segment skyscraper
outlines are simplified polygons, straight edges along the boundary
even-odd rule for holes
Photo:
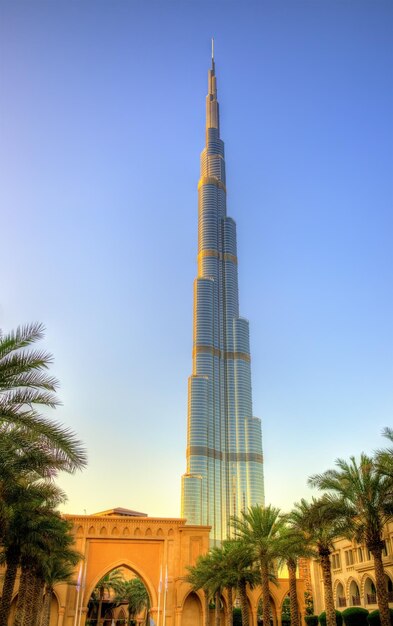
[[[182,476],[182,514],[191,524],[208,524],[212,526],[211,541],[216,542],[229,536],[230,517],[252,505],[264,502],[262,443],[260,420],[252,415],[252,396],[248,321],[239,315],[237,263],[236,224],[226,213],[226,188],[224,144],[220,138],[219,113],[214,57],[212,49],[212,66],[208,73],[208,94],[206,100],[206,144],[201,154],[201,174],[198,185],[199,198],[197,276],[194,283],[193,367],[188,386],[187,472]]]

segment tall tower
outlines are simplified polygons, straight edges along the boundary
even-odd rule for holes
[[[213,45],[212,41],[212,66],[208,73],[208,94],[206,100],[206,144],[201,154],[201,174],[198,185],[199,198],[197,276],[194,283],[194,307],[192,369],[188,387],[187,471],[182,478],[182,515],[191,524],[207,524],[212,526],[211,539],[214,543],[230,536],[230,518],[253,504],[264,504],[263,464],[260,420],[252,415],[251,377],[248,321],[239,316],[236,231],[236,223],[226,213],[226,188],[224,144],[220,138],[219,115]]]

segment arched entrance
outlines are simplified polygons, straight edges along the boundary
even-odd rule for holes
[[[186,598],[183,605],[182,615],[181,622],[181,626],[203,626],[203,614],[201,602],[197,594],[192,591]]]
[[[136,626],[148,624],[151,603],[151,599],[147,589],[140,577],[130,568],[124,566],[113,569],[105,574],[97,583],[92,592],[87,604],[87,619],[89,626],[110,626],[117,620],[121,608],[123,621],[127,624],[130,620]]]
[[[284,599],[282,603],[281,610],[281,622],[282,626],[290,626],[291,622],[290,605],[290,600],[289,593]]]
[[[270,615],[270,626],[277,626],[277,619],[276,608],[275,603],[271,595],[270,597],[269,607]],[[264,626],[262,617],[263,613],[263,602],[261,596],[258,603],[257,614],[257,622],[258,626]]]

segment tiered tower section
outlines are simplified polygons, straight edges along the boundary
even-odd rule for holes
[[[208,73],[208,94],[206,100],[206,146],[201,154],[201,176],[198,184],[199,204],[198,233],[198,274],[194,284],[193,370],[189,379],[188,394],[187,471],[182,478],[182,515],[191,524],[208,524],[212,526],[211,539],[214,544],[230,536],[230,517],[252,505],[264,503],[262,443],[260,420],[252,416],[252,400],[248,320],[239,317],[236,224],[226,213],[226,188],[224,144],[220,138],[218,101],[214,59],[212,54],[212,66]]]

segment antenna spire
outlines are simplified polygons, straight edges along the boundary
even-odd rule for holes
[[[211,43],[211,50],[212,64],[212,68],[214,68],[214,39],[212,36]]]

